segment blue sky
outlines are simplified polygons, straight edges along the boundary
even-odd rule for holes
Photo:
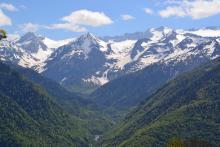
[[[185,29],[192,28],[200,28],[210,26],[220,26],[220,0],[4,0],[0,1],[0,27],[6,29],[11,34],[18,34],[22,35],[26,32],[31,31],[47,36],[53,39],[61,39],[76,36],[86,32],[90,32],[100,36],[104,36],[108,35],[112,36],[139,31],[144,31],[149,28],[153,27],[166,26],[174,28],[181,28]]]

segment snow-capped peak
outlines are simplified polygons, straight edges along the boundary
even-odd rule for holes
[[[158,42],[156,41],[163,39],[161,38],[165,38],[165,37],[170,35],[174,32],[173,29],[166,27],[162,27],[164,26],[157,28],[153,28],[148,31],[152,34],[152,37],[150,39],[154,42]]]
[[[78,49],[83,50],[85,54],[88,54],[91,50],[93,47],[97,48],[102,51],[107,51],[107,43],[98,38],[94,35],[90,33],[85,33],[87,34],[84,34],[79,37],[73,42],[72,41],[72,46]]]
[[[97,37],[96,37],[92,34],[88,32],[88,33],[82,35],[77,39],[80,40],[89,40],[94,41],[92,40],[97,40]]]
[[[62,41],[56,41],[40,35],[36,35],[36,34],[32,32],[27,32],[29,33],[24,34],[16,43],[17,46],[23,50],[32,57],[34,58],[34,62],[33,63],[31,58],[28,59],[28,58],[25,60],[29,60],[30,64],[28,64],[38,69],[38,71],[42,69],[41,68],[42,65],[56,49],[57,48],[68,43],[74,39],[60,40]]]
[[[37,39],[43,39],[43,37],[39,36],[32,32],[29,32],[25,34],[16,42],[23,44],[22,43],[29,41],[31,41]]]

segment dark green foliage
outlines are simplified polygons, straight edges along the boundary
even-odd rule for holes
[[[45,77],[36,72],[31,69],[23,68],[19,66],[9,64],[11,68],[12,68],[24,76],[29,80],[33,82],[38,84],[46,90],[61,107],[66,111],[73,115],[78,117],[84,121],[89,132],[94,135],[98,135],[103,134],[103,132],[109,129],[112,125],[112,123],[110,119],[105,116],[104,115],[99,107],[95,103],[88,99],[85,99],[78,95],[79,94],[69,92],[57,83],[52,80]]]
[[[24,68],[16,65],[9,64],[9,66],[24,76],[29,80],[37,84],[38,84],[46,90],[57,102],[67,110],[75,115],[81,116],[81,112],[80,109],[82,108],[89,107],[92,103],[91,101],[84,99],[77,94],[76,93],[72,93],[68,91],[61,86],[57,83],[43,76],[36,72],[31,69]]]
[[[220,110],[220,58],[219,58],[191,72],[183,74],[166,84],[156,92],[145,100],[139,106],[126,116],[124,120],[103,139],[102,145],[110,147],[115,146],[119,147],[122,146],[130,147],[147,146],[165,146],[169,140],[177,137],[186,140],[195,137],[211,144],[219,146],[220,144],[220,116],[219,118]]]
[[[3,146],[56,146],[87,146],[88,142],[87,132],[84,126],[84,122],[75,117],[71,116],[65,112],[63,110],[56,102],[54,102],[51,96],[39,86],[32,83],[28,81],[18,73],[12,70],[7,66],[1,63],[0,64],[0,145]]]

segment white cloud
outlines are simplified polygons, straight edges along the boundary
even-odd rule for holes
[[[145,13],[150,14],[154,13],[153,12],[153,10],[149,8],[144,8]]]
[[[220,13],[220,0],[190,0],[192,1],[186,0],[181,1],[175,0],[170,0],[166,2],[168,3],[167,4],[171,5],[166,8],[166,9],[159,11],[159,15],[162,17],[167,17],[176,16],[181,17],[188,16],[193,18],[194,19],[200,19],[209,17]]]
[[[0,26],[8,26],[12,24],[12,22],[10,18],[4,14],[2,10],[0,8]]]
[[[127,21],[134,19],[134,17],[130,15],[126,14],[122,15],[121,16],[122,20]]]
[[[204,18],[215,15],[219,13],[220,13],[220,1],[218,0],[207,1],[203,0],[204,1],[198,0],[200,1],[196,1],[193,3],[188,2],[189,8],[189,12],[187,13],[193,17],[191,18],[197,19]]]
[[[111,19],[102,12],[95,12],[84,9],[82,10],[80,10],[72,12],[69,16],[66,16],[62,18],[62,20],[68,22],[72,24],[80,25],[91,26],[95,27],[111,24],[114,22]]]
[[[34,32],[38,31],[41,26],[37,24],[34,24],[30,22],[28,23],[26,23],[19,26],[20,28],[20,30],[21,28],[23,32]]]
[[[0,26],[8,26],[12,25],[12,21],[11,18],[6,15],[5,14],[2,10],[12,11],[10,12],[18,11],[18,10],[14,5],[7,3],[0,3]]]
[[[8,11],[15,12],[13,11],[18,11],[18,10],[14,5],[7,3],[0,3],[0,8],[1,8]]]
[[[84,9],[80,10],[78,10],[71,13],[70,15],[66,16],[65,16],[61,19],[63,22],[50,25],[45,27],[45,28],[50,29],[63,29],[75,32],[83,32],[87,31],[86,26],[98,27],[106,25],[112,24],[113,22],[110,17],[109,17],[102,12],[97,12],[91,11]]]

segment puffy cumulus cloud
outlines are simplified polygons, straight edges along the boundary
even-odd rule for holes
[[[30,23],[31,22],[20,25],[20,29],[21,28],[23,32],[30,32],[28,31],[34,32],[38,31],[40,29],[62,29],[71,31],[76,32],[85,32],[87,31],[86,26],[98,27],[100,26],[107,25],[113,23],[113,21],[107,16],[104,13],[100,12],[94,12],[87,10],[83,10],[80,10],[72,12],[70,15],[66,16],[65,16],[60,20],[63,22],[47,25],[42,25]]]
[[[7,3],[0,3],[0,8],[8,11],[15,12],[13,11],[18,11],[18,10],[14,5]]]
[[[0,8],[0,26],[7,26],[12,25],[12,22],[10,18],[4,14],[2,10]]]
[[[24,32],[34,32],[38,31],[40,27],[43,27],[41,25],[37,24],[36,24],[29,22],[30,23],[26,23],[19,26],[20,29]]]
[[[220,0],[185,0],[181,1],[177,0],[168,0],[166,4],[171,5],[167,7],[163,10],[159,11],[159,15],[162,17],[167,17],[176,16],[181,17],[188,16],[194,19],[199,19],[206,18],[211,16],[216,15],[220,13]]]
[[[153,14],[153,10],[149,8],[144,8],[145,13],[149,14]]]
[[[195,19],[205,18],[211,16],[215,15],[220,13],[220,1],[218,0],[207,1],[203,0],[204,1],[198,0],[200,1],[196,1],[193,3],[187,2],[187,5],[189,5],[188,14],[194,18]]]
[[[125,15],[121,15],[122,20],[127,21],[134,19],[134,17],[128,14],[123,14]]]
[[[72,12],[71,14],[62,18],[63,21],[66,21],[72,24],[80,25],[91,26],[97,27],[100,26],[111,24],[114,22],[107,16],[102,12],[95,12],[84,9],[82,10],[80,10]]]
[[[50,25],[44,28],[51,29],[63,29],[75,32],[83,32],[87,31],[86,26],[98,27],[106,25],[112,24],[113,22],[110,17],[109,17],[102,12],[97,12],[91,11],[84,9],[80,10],[78,10],[71,13],[70,15],[66,16],[65,16],[61,19],[63,22]]]

